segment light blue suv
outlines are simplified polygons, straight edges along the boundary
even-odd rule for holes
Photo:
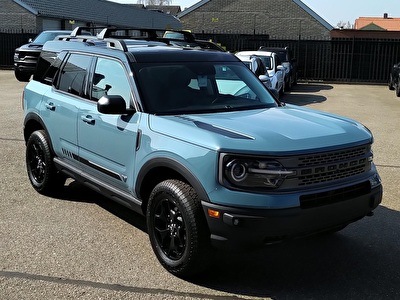
[[[277,102],[264,85],[238,58],[228,53],[172,47],[154,40],[114,39],[105,31],[97,37],[71,35],[45,44],[34,77],[26,86],[23,98],[27,172],[33,187],[40,193],[53,195],[63,187],[66,178],[70,177],[145,216],[152,247],[161,264],[170,272],[179,276],[189,276],[205,268],[214,247],[248,247],[277,242],[290,238],[325,231],[336,231],[371,213],[381,202],[382,186],[373,161],[371,132],[361,124],[346,118]]]

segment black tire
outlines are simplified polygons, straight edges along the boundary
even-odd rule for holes
[[[399,82],[395,84],[395,92],[397,97],[400,97],[400,82]]]
[[[28,176],[31,183],[35,190],[42,194],[49,195],[59,191],[65,183],[66,177],[57,171],[53,163],[53,155],[46,134],[44,130],[39,130],[32,133],[29,138],[26,147],[26,164]]]
[[[32,74],[19,71],[18,69],[15,69],[14,72],[16,79],[21,82],[29,82],[29,80]]]
[[[152,192],[149,199],[146,217],[149,237],[153,250],[163,267],[171,273],[180,277],[186,277],[194,275],[206,269],[207,263],[211,258],[208,254],[211,250],[209,240],[209,232],[199,199],[194,189],[187,184],[178,180],[167,180],[158,184]]]
[[[393,84],[393,77],[391,73],[390,75],[388,85],[389,90],[395,90],[395,88]]]
[[[286,87],[285,88],[286,93],[287,91],[291,91],[292,87],[292,76],[290,75],[288,80],[287,83]]]

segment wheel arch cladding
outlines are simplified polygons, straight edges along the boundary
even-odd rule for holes
[[[42,120],[37,114],[33,113],[29,113],[25,118],[24,123],[24,136],[25,142],[27,142],[30,136],[34,131],[39,130],[45,130],[46,133],[48,138],[49,138],[47,129]]]
[[[168,179],[178,179],[189,184],[194,188],[198,195],[200,200],[209,202],[208,196],[200,181],[190,170],[175,160],[169,158],[162,157],[151,160],[145,163],[138,174],[135,187],[136,193],[143,201],[142,208],[145,213],[146,210],[147,202],[151,192],[158,183]]]

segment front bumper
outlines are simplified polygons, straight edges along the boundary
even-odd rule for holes
[[[360,219],[368,215],[381,203],[383,190],[382,185],[378,185],[367,193],[360,195],[351,195],[350,199],[339,199],[335,202],[324,203],[323,205],[303,208],[299,207],[284,209],[256,209],[236,208],[218,205],[207,202],[202,202],[203,207],[211,235],[211,240],[213,245],[218,247],[233,246],[242,246],[246,247],[272,243],[292,238],[316,233],[343,226]],[[214,216],[210,217],[209,210],[219,212],[219,217]]]
[[[20,72],[32,74],[35,72],[37,61],[33,60],[28,60],[30,61],[15,61],[14,64],[14,69],[19,71]]]

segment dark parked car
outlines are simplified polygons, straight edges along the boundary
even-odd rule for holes
[[[390,90],[395,90],[397,98],[398,97],[400,97],[400,85],[399,80],[400,66],[400,62],[398,63],[393,65],[393,66],[390,73],[388,86]]]
[[[283,48],[275,47],[271,47],[261,46],[258,51],[263,51],[274,52],[278,55],[281,62],[285,69],[285,88],[284,88],[286,91],[291,89],[291,87],[297,83],[298,73],[298,68],[297,59],[294,58],[292,50],[287,47]]]
[[[56,31],[44,31],[38,35],[35,39],[27,44],[23,45],[15,50],[14,59],[14,68],[15,76],[18,80],[23,82],[28,81],[33,74],[35,70],[38,58],[45,42],[52,40],[59,35],[63,35],[70,34],[72,31],[64,30],[58,30]]]

